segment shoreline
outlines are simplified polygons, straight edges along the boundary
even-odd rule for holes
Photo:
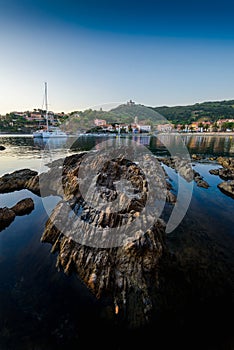
[[[234,136],[234,131],[232,132],[165,132],[138,134],[129,134],[121,135],[121,137],[138,136],[149,136],[166,135],[170,135],[175,136],[173,135],[192,136]],[[0,137],[7,137],[11,136],[18,137],[33,137],[33,134],[15,133],[1,133],[0,131]],[[119,135],[95,134],[90,134],[92,133],[88,134],[82,134],[83,137],[84,136],[110,136],[114,137]],[[68,137],[81,136],[81,135],[68,135]]]
[[[160,133],[161,136],[163,134],[168,135],[170,134],[175,135],[180,135],[187,136],[185,135],[194,136],[234,136],[234,132],[179,132],[177,133]]]

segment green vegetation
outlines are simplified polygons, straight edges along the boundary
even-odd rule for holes
[[[173,123],[179,124],[185,123],[189,124],[195,121],[211,121],[215,122],[219,119],[234,118],[234,100],[226,100],[222,101],[206,102],[201,103],[197,103],[193,105],[166,107],[168,106],[158,107],[148,107],[164,116],[168,120]]]
[[[214,130],[217,126],[216,121],[220,119],[234,119],[234,100],[219,101],[198,103],[193,105],[181,106],[173,106],[149,107],[133,103],[122,104],[108,111],[87,109],[83,111],[74,111],[70,113],[59,113],[54,115],[57,125],[59,125],[64,129],[72,131],[84,131],[95,128],[94,119],[103,119],[109,124],[119,123],[124,124],[130,124],[134,122],[137,116],[138,122],[151,126],[152,130],[159,124],[163,124],[167,122],[174,124],[176,129],[178,124],[182,124],[182,130],[185,129],[186,124],[190,124],[195,121],[200,122],[201,127],[203,122],[210,121],[214,124]],[[33,113],[37,112],[43,115],[45,111],[39,110],[34,110],[33,112],[27,111],[23,115],[17,115],[13,112],[0,117],[0,132],[19,132],[30,133],[39,127],[43,122],[34,121],[28,117]],[[225,123],[221,126],[223,130],[233,130],[233,123]],[[208,128],[205,124],[203,128]]]

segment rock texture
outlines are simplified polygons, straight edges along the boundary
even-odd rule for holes
[[[15,214],[16,216],[20,216],[28,214],[34,209],[34,203],[32,199],[31,198],[27,198],[20,201],[9,210],[12,210]]]
[[[153,227],[137,240],[126,243],[121,247],[106,249],[94,248],[79,244],[63,235],[62,236],[50,220],[47,224],[42,238],[42,242],[48,242],[52,244],[52,252],[58,252],[57,266],[62,267],[67,274],[76,272],[81,279],[97,298],[110,298],[112,318],[116,316],[130,328],[137,328],[146,324],[150,321],[153,304],[151,289],[153,284],[156,288],[160,288],[159,276],[158,276],[161,260],[166,250],[164,242],[165,226],[162,220],[158,220]]]
[[[216,162],[220,164],[223,167],[221,168],[216,169],[212,169],[208,172],[213,175],[219,176],[224,182],[221,183],[217,185],[220,190],[225,194],[233,198],[234,198],[234,158],[226,157],[217,157]]]
[[[164,242],[165,230],[165,222],[161,219],[156,219],[150,228],[145,232],[132,224],[140,215],[145,206],[148,193],[148,184],[144,174],[136,164],[121,157],[107,162],[99,156],[92,165],[98,169],[101,164],[101,171],[97,173],[96,184],[93,201],[97,203],[95,207],[91,206],[83,197],[80,187],[88,179],[78,178],[82,155],[74,155],[67,158],[63,165],[58,161],[52,162],[48,177],[54,180],[47,181],[48,192],[55,191],[55,179],[56,172],[62,165],[62,181],[57,184],[56,192],[63,198],[56,206],[47,223],[41,241],[52,244],[52,251],[57,253],[57,266],[63,268],[66,273],[76,272],[81,279],[97,298],[109,298],[111,302],[112,317],[118,317],[131,328],[136,328],[146,324],[150,320],[153,304],[151,292],[152,284],[158,289],[160,284],[158,273],[161,261],[166,250]],[[156,170],[157,192],[154,197],[159,201],[164,199],[171,203],[175,203],[175,196],[170,192],[171,186],[167,184],[162,170],[149,167],[152,161],[148,156],[143,159],[148,170],[148,176]],[[109,206],[103,209],[99,204],[103,198],[110,203],[118,197],[117,185],[120,179],[128,182],[131,186],[131,195],[126,196],[122,193],[119,198],[118,210],[114,213]],[[98,246],[104,237],[110,247],[103,248]],[[121,243],[116,246],[112,243],[118,240],[118,234],[121,238]],[[124,233],[131,227],[131,236]],[[85,167],[86,173],[90,173],[88,167]],[[112,228],[116,229],[115,233],[110,232]],[[92,244],[97,242],[97,248]],[[147,217],[143,215],[143,222]]]
[[[15,205],[11,208],[3,207],[5,208],[0,208],[0,231],[1,231],[10,225],[14,220],[16,216],[20,216],[28,214],[34,209],[34,203],[32,199],[31,198],[27,198],[20,201]]]
[[[200,174],[192,169],[191,163],[189,160],[183,159],[177,156],[172,157],[158,158],[162,163],[175,170],[179,173],[179,175],[183,177],[187,182],[190,182],[194,180],[199,187],[207,188],[211,187],[209,185],[203,178]],[[203,159],[202,157],[197,155],[193,154],[191,159],[197,160],[195,161]]]
[[[233,158],[219,157],[215,160],[223,167],[221,168],[215,169],[211,169],[209,172],[214,175],[217,175],[222,179],[226,181],[227,180],[234,180],[234,160]]]
[[[179,174],[181,176],[187,181],[190,182],[193,180],[194,176],[193,170],[189,161],[190,160],[185,159],[181,159],[181,158],[177,156],[172,156],[174,157],[170,157],[158,158],[159,162],[160,161],[164,164],[171,168],[176,170]]]
[[[234,180],[227,180],[229,181],[225,181],[219,184],[218,183],[218,187],[222,192],[231,197],[234,199]]]
[[[37,175],[37,172],[29,169],[21,169],[23,170],[18,170],[12,173],[8,174],[6,174],[0,178],[0,193],[5,193],[12,192],[16,190],[26,189],[28,186],[27,184],[29,180]]]

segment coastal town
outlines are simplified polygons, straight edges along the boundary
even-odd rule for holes
[[[185,132],[199,132],[203,133],[212,132],[230,132],[234,131],[234,119],[227,118],[219,119],[216,121],[195,121],[190,124],[182,123],[175,124],[171,123],[154,124],[153,122],[147,123],[143,120],[139,120],[136,115],[132,123],[109,122],[105,119],[100,119],[96,118],[91,121],[88,133],[135,133],[146,133],[157,132],[162,133]],[[33,110],[35,111],[21,112],[12,112],[4,116],[0,116],[0,132],[3,133],[8,132],[31,133],[36,129],[40,128],[42,129],[46,127],[46,120],[45,115],[42,110]],[[50,124],[54,126],[66,125],[66,120],[70,118],[79,121],[80,116],[76,113],[64,114],[66,113],[54,113],[49,111]],[[86,128],[81,127],[81,131]]]
[[[191,117],[185,119],[183,115],[175,120],[170,113],[166,119],[163,115],[157,114],[150,108],[135,104],[136,103],[131,100],[124,104],[110,111],[96,110],[89,109],[84,111],[74,111],[69,113],[48,111],[41,109],[35,109],[32,111],[14,111],[0,116],[0,133],[13,133],[32,134],[36,130],[46,128],[48,118],[50,126],[59,127],[68,133],[72,132],[92,134],[94,133],[117,134],[128,134],[173,133],[177,132],[182,133],[197,133],[234,132],[234,116],[223,113],[219,118],[214,110],[213,117],[210,111],[205,115],[192,110]]]

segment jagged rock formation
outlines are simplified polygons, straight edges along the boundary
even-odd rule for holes
[[[148,193],[148,184],[144,174],[138,166],[122,157],[107,162],[99,156],[90,167],[86,164],[85,168],[87,175],[93,168],[102,169],[97,173],[96,188],[91,198],[93,203],[97,203],[94,207],[84,199],[81,189],[82,183],[88,181],[88,177],[79,177],[79,173],[82,156],[74,155],[66,159],[63,165],[62,179],[56,191],[64,198],[57,204],[48,221],[41,240],[52,244],[52,252],[57,252],[57,266],[63,268],[66,273],[76,272],[97,298],[109,297],[112,301],[112,316],[116,315],[131,328],[140,327],[149,321],[153,303],[150,291],[151,285],[159,288],[159,279],[158,274],[160,263],[166,249],[164,242],[165,228],[165,223],[159,218],[152,221],[152,225],[144,232],[143,228],[148,219],[147,215],[142,215],[142,221],[138,227],[133,221],[140,217],[146,205]],[[152,160],[146,156],[144,161],[150,174],[156,171],[157,189],[154,199],[160,200],[175,201],[174,196],[169,194],[171,187],[166,184],[163,171],[157,170],[149,166]],[[123,193],[119,195],[117,189],[120,179],[127,181],[131,186],[131,195],[127,196]],[[103,207],[102,198],[109,204],[118,199],[117,210],[113,212],[110,206]],[[50,165],[49,177],[53,177],[54,172],[61,164],[57,161]],[[54,188],[48,186],[49,193]],[[125,191],[130,190],[126,186]]]
[[[41,242],[48,242],[52,244],[52,252],[58,252],[57,266],[63,268],[66,273],[76,272],[86,285],[94,294],[98,298],[111,298],[112,312],[112,319],[116,316],[130,328],[136,328],[144,325],[151,319],[151,315],[153,303],[152,296],[150,292],[153,284],[156,288],[160,288],[159,275],[160,260],[162,259],[166,249],[164,242],[165,225],[162,220],[158,220],[152,228],[142,235],[136,240],[127,242],[122,246],[108,249],[94,248],[83,245],[76,242],[70,238],[60,234],[59,230],[54,225],[53,220],[47,223]]]
[[[51,163],[47,172],[39,174],[28,169],[24,169],[3,176],[0,180],[0,192],[8,192],[25,188],[40,196],[56,195],[62,198],[54,209],[47,223],[41,241],[52,244],[52,252],[58,253],[57,266],[63,268],[66,273],[75,272],[98,299],[107,297],[111,300],[112,316],[116,316],[132,328],[140,327],[149,321],[153,303],[150,291],[152,284],[159,289],[159,280],[158,271],[166,249],[164,242],[165,224],[159,217],[158,208],[154,206],[154,201],[162,202],[163,206],[165,202],[175,203],[176,198],[171,191],[171,185],[166,180],[165,175],[160,164],[147,155],[142,156],[142,161],[147,170],[147,177],[137,164],[126,159],[123,154],[116,159],[108,160],[101,156],[95,158],[93,164],[85,163],[85,172],[81,177],[80,170],[81,164],[87,153],[83,152]],[[90,198],[95,206],[84,198],[86,193],[82,188],[93,174],[93,169],[99,169],[96,175],[95,190]],[[154,211],[144,212],[146,205],[149,201]],[[151,199],[149,193],[150,180],[155,190]],[[16,208],[8,209],[8,215],[14,217]],[[119,193],[119,186],[125,186],[125,190]],[[116,202],[115,211],[111,207],[112,202]],[[141,218],[139,222],[135,224]]]

